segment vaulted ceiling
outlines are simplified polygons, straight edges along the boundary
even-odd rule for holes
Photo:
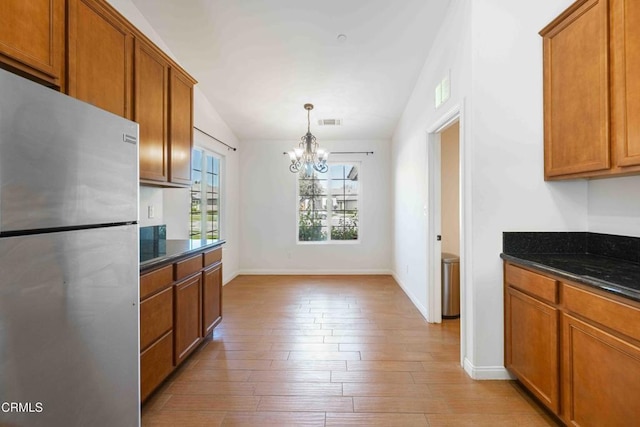
[[[389,139],[407,102],[449,4],[449,0],[187,0],[132,0],[182,64],[199,82],[199,87],[223,119],[241,140],[264,139],[289,139],[296,142],[306,131],[306,112],[302,105],[309,102],[316,106],[311,115],[311,130],[318,138],[339,140],[352,139]],[[318,126],[318,119],[342,119],[342,126]]]

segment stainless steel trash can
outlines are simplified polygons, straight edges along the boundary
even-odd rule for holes
[[[441,276],[442,284],[442,290],[441,294],[442,300],[442,318],[455,318],[460,316],[460,260],[458,256],[448,253],[442,253],[442,272]]]

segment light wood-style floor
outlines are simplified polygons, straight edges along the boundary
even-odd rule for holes
[[[143,407],[143,426],[416,426],[542,426],[557,425],[516,383],[505,381],[472,381],[459,366],[459,320],[446,320],[440,325],[427,324],[391,276],[240,276],[224,287],[223,321],[204,344]]]

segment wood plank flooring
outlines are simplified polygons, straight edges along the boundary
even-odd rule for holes
[[[515,383],[507,381],[472,381],[459,366],[459,320],[446,320],[440,325],[427,324],[391,276],[240,276],[223,288],[224,317],[211,338],[187,361],[143,407],[142,426],[432,426],[556,426],[555,422]]]

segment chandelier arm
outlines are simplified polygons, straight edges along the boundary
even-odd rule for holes
[[[305,104],[304,107],[308,113],[307,115],[308,127],[306,135],[302,136],[297,149],[294,149],[295,159],[293,153],[290,167],[289,165],[289,170],[294,173],[300,172],[303,167],[308,175],[313,168],[320,173],[328,172],[328,167],[326,163],[326,153],[322,150],[319,149],[319,145],[315,136],[310,131],[310,112],[313,108],[313,104]]]

